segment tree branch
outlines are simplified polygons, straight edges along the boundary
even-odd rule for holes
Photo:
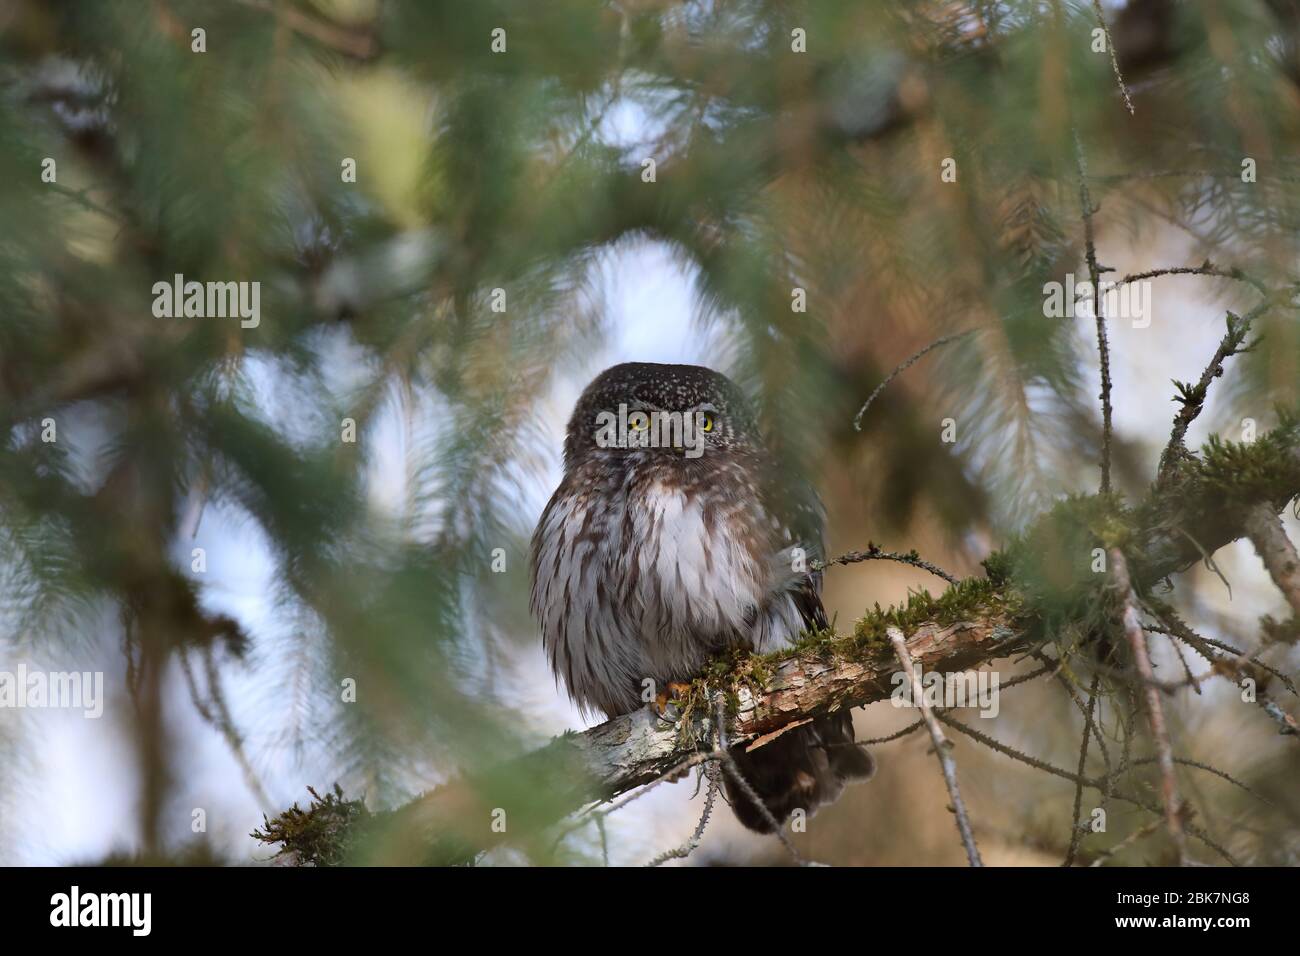
[[[1095,245],[1093,217],[1098,208],[1092,202],[1089,186],[1086,159],[1081,140],[1076,129],[1073,134],[1076,164],[1079,181],[1079,196],[1084,226],[1085,256],[1091,292],[1091,303],[1095,319],[1100,367],[1101,389],[1098,397],[1101,401],[1103,425],[1100,468],[1101,472],[1100,494],[1107,495],[1110,491],[1110,476],[1112,429],[1112,406],[1111,397],[1112,383],[1110,374],[1109,347],[1103,301],[1098,285],[1103,273],[1110,270],[1098,265]]]
[[[906,640],[901,630],[896,627],[888,627],[887,632],[896,656],[910,684],[912,699],[920,709],[933,743],[952,802],[952,808],[969,863],[973,868],[983,866],[974,837],[967,810],[961,796],[956,773],[956,765],[951,753],[951,746],[934,714],[926,701],[923,686],[907,647]]]
[[[1300,616],[1300,560],[1295,547],[1286,534],[1278,514],[1267,505],[1262,503],[1249,509],[1246,520],[1246,531],[1274,582],[1281,591],[1296,614]]]
[[[1227,313],[1227,330],[1214,355],[1196,384],[1178,383],[1180,409],[1174,420],[1169,440],[1159,462],[1158,482],[1167,482],[1186,451],[1183,441],[1191,424],[1201,412],[1211,383],[1224,374],[1224,362],[1232,356],[1248,350],[1246,339],[1253,321],[1271,306],[1271,298],[1266,298],[1242,318],[1231,312]]]
[[[1155,684],[1155,676],[1137,608],[1137,603],[1123,552],[1118,548],[1111,548],[1110,553],[1112,574],[1123,601],[1122,621],[1126,637],[1132,650],[1138,673],[1144,683],[1145,702],[1151,734],[1157,750],[1157,762],[1161,776],[1164,813],[1167,827],[1177,847],[1180,866],[1186,862],[1186,840],[1183,824],[1183,806],[1178,792],[1172,750],[1159,689]]]
[[[712,694],[724,688],[731,703],[725,730],[729,745],[759,746],[818,715],[890,698],[897,668],[885,630],[892,625],[905,633],[907,653],[924,671],[959,672],[1022,651],[1049,639],[1034,599],[1007,575],[1009,552],[1001,552],[985,562],[989,577],[964,580],[936,599],[920,593],[905,607],[867,614],[851,636],[816,635],[783,657],[745,657],[722,676],[698,680],[675,723],[646,708],[607,721],[581,733],[563,734],[538,751],[438,787],[397,810],[371,814],[358,801],[329,811],[338,826],[329,854],[320,852],[320,826],[284,827],[285,814],[268,824],[258,836],[302,864],[337,860],[339,843],[358,848],[354,862],[469,863],[481,852],[505,840],[525,841],[588,803],[612,799],[712,758]],[[1276,511],[1300,492],[1300,422],[1291,418],[1250,445],[1230,445],[1214,440],[1183,464],[1176,494],[1158,491],[1132,511],[1108,512],[1108,525],[1127,520],[1125,551],[1130,582],[1138,593],[1201,559],[1201,552],[1177,528],[1196,527],[1199,543],[1211,552],[1246,534],[1247,511],[1262,501]],[[1038,522],[1048,541],[1061,539],[1061,520],[1076,522],[1091,536],[1089,514],[1111,505],[1108,496],[1073,500]],[[503,828],[493,827],[494,811],[509,820]],[[1031,552],[1020,555],[1031,566],[1042,557]],[[1100,587],[1100,583],[1086,580],[1079,587]],[[1186,831],[1204,839],[1189,823]],[[311,840],[294,838],[299,829]]]

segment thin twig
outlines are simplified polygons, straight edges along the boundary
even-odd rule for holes
[[[1201,675],[1194,674],[1179,642],[1171,639],[1169,645],[1175,653],[1184,672],[1185,677],[1184,686],[1190,686],[1199,697],[1202,693],[1200,685],[1214,676],[1212,671]]]
[[[885,630],[900,664],[910,683],[913,703],[920,708],[930,734],[952,802],[958,828],[971,867],[983,866],[976,844],[965,805],[961,797],[957,779],[955,762],[950,752],[951,744],[947,739],[933,712],[926,701],[923,687],[916,671],[902,631],[896,627],[890,626]]]
[[[1181,639],[1213,664],[1226,664],[1239,671],[1244,663],[1248,662],[1281,681],[1293,695],[1300,696],[1300,691],[1290,676],[1265,662],[1257,656],[1252,656],[1228,643],[1201,635],[1194,631],[1166,608],[1158,608],[1156,613],[1167,626],[1147,626],[1147,630],[1172,636]],[[1212,653],[1206,647],[1217,649],[1237,659],[1233,660]]]
[[[1226,269],[1216,266],[1208,260],[1199,266],[1164,267],[1126,275],[1115,282],[1116,287],[1150,279],[1167,276],[1193,275],[1231,279],[1248,284],[1263,296],[1268,294],[1267,288],[1262,282],[1247,275],[1239,269],[1235,268]]]
[[[801,866],[806,863],[785,832],[781,824],[766,805],[743,774],[729,751],[721,751],[719,759],[726,771],[744,794],[757,809],[794,860]]]
[[[890,742],[907,736],[926,725],[922,717],[896,732],[880,737],[861,740],[850,743],[823,745],[829,747],[858,747],[862,748]],[[1049,663],[1028,673],[1019,676],[999,685],[999,691],[1003,692],[1018,685],[1052,672],[1054,667]],[[945,708],[940,708],[935,711],[937,717],[947,712]],[[1105,749],[1099,736],[1098,743]]]
[[[1004,691],[1019,684],[1027,682],[1045,674],[1054,673],[1054,668],[1052,664],[1045,663],[1042,667],[1012,679],[1000,685],[1000,691]]]
[[[1224,771],[1205,763],[1185,758],[1174,758],[1174,764],[1202,770],[1218,777],[1232,784],[1267,806],[1274,806],[1275,804],[1246,784]],[[1132,762],[1133,766],[1155,763],[1159,760],[1159,756],[1152,756],[1137,759]]]
[[[227,705],[211,647],[206,645],[200,652],[203,656],[208,693],[206,702],[200,690],[187,649],[183,647],[178,655],[183,676],[192,701],[199,715],[223,737],[241,771],[247,786],[262,808],[271,808],[273,804],[251,762],[244,747],[242,739]]]
[[[1065,688],[1070,695],[1077,708],[1084,717],[1087,726],[1091,732],[1101,754],[1108,776],[1111,771],[1111,763],[1108,749],[1105,742],[1105,738],[1101,731],[1099,715],[1094,719],[1095,711],[1082,701],[1068,678],[1060,672],[1058,668],[1053,675]],[[1038,659],[1045,661],[1051,661],[1046,656],[1039,654]],[[1090,692],[1095,696],[1097,692],[1095,689]],[[1094,685],[1100,683],[1094,680]]]
[[[647,863],[646,867],[655,867],[674,859],[686,859],[699,845],[710,818],[718,791],[718,771],[710,764],[704,764],[702,770],[708,781],[708,788],[702,813],[697,825],[689,839],[677,848],[664,852]]]
[[[827,567],[839,564],[844,565],[872,560],[886,560],[898,562],[922,569],[943,579],[954,586],[961,580],[930,562],[921,559],[915,550],[905,553],[883,551],[873,543],[869,542],[867,551],[852,551],[827,562],[812,562],[814,570],[823,570]]]
[[[923,719],[919,718],[917,720],[896,732],[880,737],[857,741],[851,744],[846,744],[842,746],[857,746],[864,747],[870,745],[876,745],[894,741],[910,734],[921,728],[925,723]]]
[[[1114,43],[1109,27],[1106,22],[1100,0],[1093,0],[1093,5],[1099,25],[1104,33],[1113,71],[1126,109],[1130,115],[1134,115],[1135,111],[1128,88],[1121,72]]]
[[[945,714],[940,714],[939,719],[947,725],[995,751],[1037,769],[1072,782],[1078,780],[1078,775],[1021,752]],[[1241,862],[1200,828],[1190,823],[1184,823],[1187,832],[1213,850],[1234,866],[1242,866]],[[1113,798],[1135,805],[1164,819],[1161,807],[1137,796],[1117,791],[1112,791]],[[1085,786],[1106,793],[1106,783],[1090,778],[1084,780]],[[1126,754],[1117,773],[1122,773],[1128,767]]]
[[[1247,534],[1273,580],[1290,605],[1294,613],[1300,614],[1300,556],[1285,531],[1279,516],[1268,503],[1256,503],[1246,512],[1245,525]]]
[[[1088,268],[1100,363],[1101,390],[1099,395],[1102,405],[1103,430],[1101,452],[1101,476],[1100,493],[1105,495],[1110,493],[1110,473],[1112,430],[1111,380],[1108,342],[1103,302],[1098,293],[1098,284],[1102,270],[1097,263],[1094,235],[1093,216],[1096,210],[1092,203],[1088,182],[1086,159],[1078,132],[1074,130],[1073,134],[1079,183],[1079,193],[1084,227],[1086,264]]]
[[[1149,681],[1123,668],[1094,663],[1092,666],[1101,674],[1115,679],[1131,687],[1149,687],[1171,695],[1182,689],[1191,688],[1199,691],[1199,685],[1216,676],[1212,671],[1199,675],[1190,675],[1181,680],[1169,681],[1154,679]]]
[[[1094,674],[1084,715],[1085,721],[1077,767],[1077,773],[1080,779],[1076,783],[1072,819],[1071,838],[1065,859],[1062,865],[1067,868],[1073,865],[1082,837],[1084,830],[1080,823],[1080,813],[1084,786],[1082,782],[1085,772],[1089,743],[1092,737],[1093,719],[1099,687],[1100,674]]]
[[[1102,850],[1089,866],[1091,867],[1100,867],[1105,860],[1156,831],[1161,825],[1161,820],[1157,819],[1151,821],[1122,840],[1111,848]]]
[[[1210,362],[1195,385],[1175,382],[1179,390],[1177,400],[1182,404],[1174,420],[1169,440],[1160,458],[1157,482],[1162,485],[1168,481],[1186,454],[1184,441],[1188,428],[1202,410],[1210,384],[1224,373],[1223,363],[1234,355],[1249,351],[1246,341],[1253,320],[1269,308],[1273,301],[1268,297],[1243,316],[1227,312],[1227,330]]]
[[[1159,691],[1150,685],[1155,679],[1142,626],[1140,620],[1125,557],[1119,548],[1110,548],[1112,574],[1123,601],[1122,620],[1125,634],[1132,649],[1138,673],[1146,683],[1145,698],[1149,725],[1157,752],[1166,824],[1177,849],[1180,866],[1186,863],[1186,841],[1181,800],[1178,793],[1172,750]]]
[[[932,342],[911,356],[892,371],[872,392],[853,420],[853,426],[856,431],[861,431],[861,421],[869,407],[889,383],[901,373],[929,352],[943,345],[961,339],[981,330],[971,329],[966,331],[942,337]]]
[[[1232,599],[1232,587],[1230,582],[1214,560],[1212,554],[1191,534],[1181,527],[1174,528],[1186,538],[1200,553],[1206,568],[1216,574],[1223,583],[1228,592],[1229,601]]]
[[[1287,675],[1254,657],[1246,657],[1245,653],[1219,641],[1204,637],[1196,632],[1169,609],[1161,608],[1156,613],[1169,629],[1150,628],[1155,631],[1167,634],[1185,642],[1214,666],[1217,672],[1240,676],[1243,672],[1256,681],[1254,701],[1267,715],[1279,725],[1280,733],[1300,740],[1300,722],[1276,703],[1263,689],[1263,682],[1258,679],[1258,672],[1252,673],[1250,664],[1281,680],[1292,693],[1296,693],[1295,684]],[[1217,654],[1212,648],[1220,649],[1232,657]]]
[[[678,780],[685,771],[704,763],[719,760],[718,753],[711,751],[700,751],[691,755],[643,786],[626,794],[602,807],[599,803],[592,805],[584,812],[577,815],[573,822],[558,832],[553,845],[556,846],[569,834],[590,823],[600,821],[645,795],[661,784]]]
[[[742,773],[728,747],[725,700],[724,695],[720,692],[714,695],[714,711],[715,755],[726,771],[748,799],[759,811],[795,862],[800,866],[808,865],[802,857],[782,828],[781,821],[777,820]]]

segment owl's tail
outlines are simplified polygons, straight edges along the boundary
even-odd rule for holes
[[[875,761],[864,749],[856,744],[850,712],[843,711],[821,717],[784,733],[749,753],[739,746],[730,750],[740,772],[778,823],[782,823],[799,808],[811,815],[818,807],[835,801],[847,783],[868,779],[874,773]],[[763,833],[773,832],[773,825],[729,774],[723,774],[724,790],[738,819],[748,828]]]

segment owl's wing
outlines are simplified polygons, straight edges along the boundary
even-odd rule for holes
[[[802,618],[805,630],[819,630],[827,628],[829,624],[820,595],[821,573],[815,572],[804,577],[803,581],[790,591],[794,603]]]

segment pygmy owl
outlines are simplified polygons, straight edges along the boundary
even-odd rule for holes
[[[615,717],[645,705],[643,689],[692,680],[710,658],[734,646],[764,653],[787,645],[805,630],[827,626],[820,595],[821,574],[807,570],[822,554],[823,510],[814,493],[785,478],[764,444],[743,393],[730,379],[706,367],[628,362],[605,370],[584,389],[566,430],[563,480],[546,506],[532,539],[532,609],[539,621],[552,669],[581,707]],[[854,741],[851,714],[839,711],[789,730],[754,750],[732,749],[739,768],[778,822],[800,807],[808,813],[837,797],[846,782],[871,776],[873,761]],[[739,820],[751,829],[769,833],[772,825],[743,792],[725,777],[726,794]]]

